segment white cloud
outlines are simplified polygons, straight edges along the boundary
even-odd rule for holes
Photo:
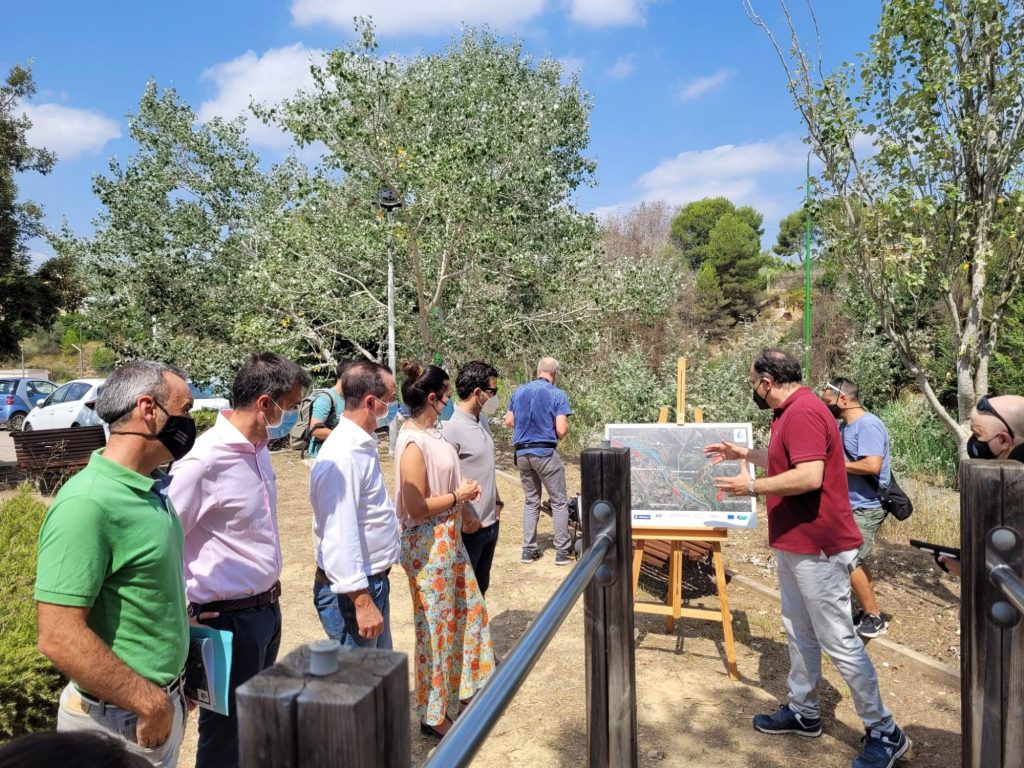
[[[118,122],[97,111],[68,107],[53,103],[38,104],[24,104],[20,107],[32,123],[27,137],[31,146],[48,148],[57,153],[59,160],[71,160],[87,152],[99,152],[108,141],[122,137],[121,128]]]
[[[772,139],[735,145],[729,144],[702,150],[687,150],[661,162],[638,178],[634,185],[639,193],[635,198],[597,209],[595,213],[599,216],[633,207],[643,201],[663,201],[672,205],[682,205],[707,197],[723,196],[740,205],[752,205],[764,215],[767,223],[788,212],[794,206],[794,179],[803,179],[808,148],[796,137],[784,135]]]
[[[291,0],[292,19],[297,25],[304,26],[326,23],[349,31],[353,31],[353,16],[372,16],[376,30],[383,35],[430,34],[458,29],[461,24],[476,25],[486,24],[502,29],[517,28],[537,17],[544,9],[544,0],[392,0],[386,3],[375,0]]]
[[[572,21],[586,26],[597,27],[626,26],[644,25],[646,8],[652,0],[570,0],[570,14]]]
[[[635,69],[635,54],[631,53],[619,57],[613,65],[606,70],[606,74],[613,80],[623,80],[629,77]]]
[[[321,64],[325,56],[322,50],[305,48],[300,42],[286,47],[268,50],[261,57],[251,50],[234,59],[207,68],[202,74],[202,79],[212,81],[218,89],[213,98],[202,103],[198,110],[198,118],[204,122],[214,117],[229,119],[243,115],[247,120],[247,130],[251,140],[262,145],[284,147],[291,143],[290,137],[275,127],[266,125],[252,115],[249,109],[250,102],[273,104],[294,95],[300,90],[309,90],[314,83],[309,69],[313,63]]]
[[[679,101],[690,101],[721,88],[732,77],[732,72],[727,69],[720,69],[713,74],[696,78],[680,87],[678,94]]]

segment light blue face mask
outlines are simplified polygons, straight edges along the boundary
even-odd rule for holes
[[[454,412],[454,398],[448,397],[450,398],[439,413],[438,418],[439,421],[444,421],[450,419]]]
[[[296,408],[288,410],[282,410],[282,414],[280,422],[276,425],[271,425],[268,423],[266,427],[268,440],[274,440],[287,437],[298,421],[300,411]]]
[[[399,404],[397,401],[393,401],[387,404],[388,408],[386,415],[380,417],[376,417],[377,429],[387,427],[394,420],[399,410]]]

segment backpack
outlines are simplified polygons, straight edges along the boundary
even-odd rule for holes
[[[319,396],[326,395],[329,399],[330,409],[325,422],[329,427],[332,421],[337,422],[336,406],[334,398],[329,394],[329,389],[314,389],[304,397],[299,406],[299,417],[295,425],[290,432],[288,438],[290,448],[304,453],[308,448],[310,437],[310,425],[312,404]]]

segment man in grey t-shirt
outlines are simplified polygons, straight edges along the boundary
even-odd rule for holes
[[[476,502],[463,502],[475,511],[481,522],[481,529],[471,534],[463,532],[462,537],[482,594],[486,593],[489,584],[490,572],[498,536],[500,514],[503,504],[498,493],[496,483],[494,444],[486,417],[497,412],[497,370],[486,362],[474,361],[462,366],[454,384],[460,399],[450,419],[440,423],[441,436],[455,448],[459,456],[462,477],[473,479],[479,484],[481,493]]]

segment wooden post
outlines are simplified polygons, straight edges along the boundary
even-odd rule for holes
[[[326,676],[314,676],[309,673],[310,648],[304,645],[238,688],[236,697],[239,719],[240,765],[244,768],[324,768],[342,765],[352,768],[409,768],[411,760],[409,734],[408,670],[405,654],[388,651],[339,649],[338,654],[338,671]]]
[[[586,449],[581,456],[583,535],[586,549],[601,532],[603,524],[593,515],[593,504],[600,500],[608,502],[615,511],[615,539],[613,553],[598,572],[584,592],[586,678],[587,696],[588,767],[593,768],[634,768],[638,765],[634,625],[630,571],[632,542],[631,531],[631,494],[629,452],[626,448]]]
[[[677,359],[677,390],[676,413],[676,424],[682,424],[686,422],[685,402],[686,396],[686,357],[681,357]]]
[[[991,611],[994,604],[1004,601],[1003,593],[988,579],[986,565],[986,538],[992,528],[1004,526],[1024,536],[1024,465],[1017,462],[966,460],[960,464],[962,561],[961,616],[962,742],[962,765],[966,768],[1018,768],[1024,764],[1024,627],[1020,621],[1008,628],[993,621]],[[1017,562],[1009,563],[1018,576],[1022,575],[1018,552]]]

